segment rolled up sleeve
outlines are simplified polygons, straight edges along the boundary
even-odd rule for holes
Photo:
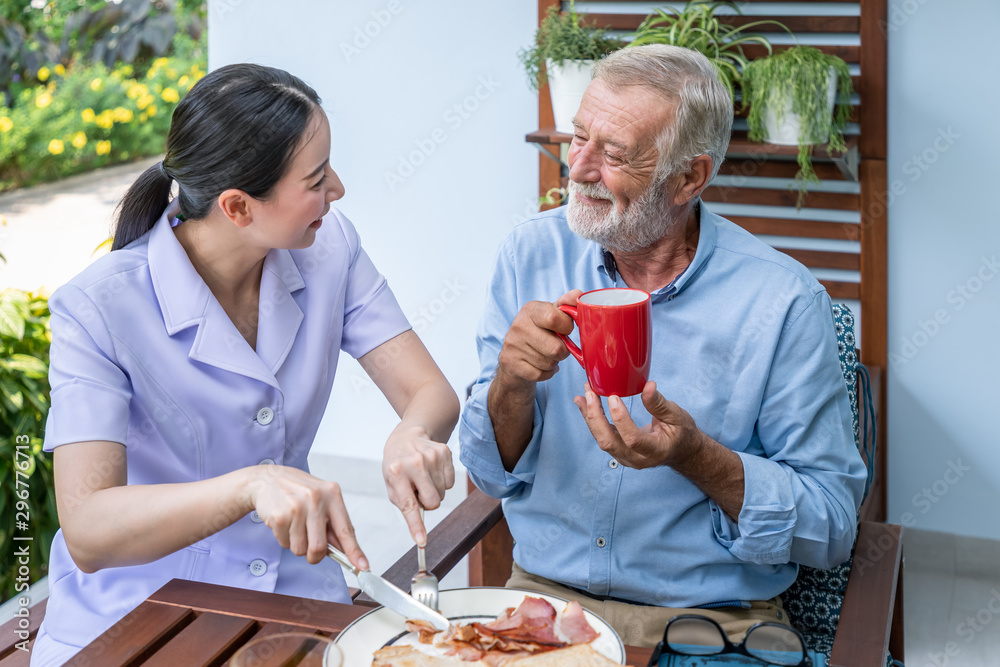
[[[829,297],[821,291],[803,311],[786,323],[774,359],[758,421],[756,434],[764,454],[740,453],[744,472],[744,502],[736,523],[713,504],[716,538],[743,561],[764,564],[793,562],[827,570],[847,560],[857,531],[857,517],[867,473],[855,443],[847,389],[837,361],[837,350]]]
[[[758,564],[780,564],[789,562],[794,529],[797,519],[794,494],[787,475],[781,464],[753,455],[739,453],[743,466],[745,491],[743,505],[736,523],[711,500],[714,530],[718,539],[740,560]]]
[[[46,423],[44,449],[48,452],[61,445],[77,442],[102,440],[126,444],[132,391],[128,376],[117,363],[113,340],[97,308],[86,293],[77,286],[67,285],[56,291],[50,300],[52,340],[50,350],[50,368],[51,404]]]
[[[496,498],[505,498],[515,494],[526,484],[532,484],[534,480],[541,432],[542,416],[536,400],[534,408],[532,439],[511,473],[505,469],[500,458],[491,420],[487,408],[487,399],[490,383],[475,387],[463,413],[460,426],[460,458],[474,484],[487,495]]]

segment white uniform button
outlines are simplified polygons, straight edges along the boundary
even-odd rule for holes
[[[619,462],[617,460],[613,459],[609,461],[609,467],[613,469],[617,468],[619,466]]]
[[[250,515],[251,521],[255,523],[259,523],[263,522],[263,520],[260,516],[256,510],[253,510]]]
[[[273,459],[269,458],[265,458],[260,461],[258,465],[272,465],[276,462]]]
[[[606,545],[606,541],[603,537],[599,537],[596,541],[597,546],[602,548]]]
[[[259,577],[264,575],[267,570],[267,566],[266,562],[260,559],[254,559],[250,564],[249,568],[252,575]]]
[[[263,425],[267,425],[273,421],[274,415],[273,410],[267,407],[264,407],[259,410],[256,416],[256,420],[259,424]]]

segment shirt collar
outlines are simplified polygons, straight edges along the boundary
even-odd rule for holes
[[[195,268],[173,232],[179,207],[175,199],[167,208],[151,230],[148,245],[149,266],[154,292],[158,301],[168,336],[196,325],[199,329],[188,357],[276,385],[274,375],[288,354],[303,317],[302,312],[290,295],[306,286],[289,250],[273,249],[265,256],[260,289],[260,303],[256,351],[247,344]]]
[[[703,270],[716,247],[718,216],[705,208],[700,200],[695,206],[694,211],[699,223],[699,237],[695,255],[691,262],[682,273],[669,284],[653,293],[654,301],[661,297],[672,297],[677,295],[689,284],[694,281]],[[599,272],[603,273],[617,284],[618,276],[613,253],[597,244],[593,244],[594,261]]]

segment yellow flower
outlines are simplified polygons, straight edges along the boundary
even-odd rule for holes
[[[60,76],[64,76],[66,72],[65,68],[62,64],[58,64],[53,67],[55,73]]]
[[[163,100],[169,103],[175,103],[179,101],[179,95],[177,91],[173,88],[167,88],[163,90],[163,91],[161,96]]]
[[[48,151],[54,155],[58,155],[64,152],[64,145],[62,141],[55,139],[50,141],[48,147]]]
[[[96,115],[92,108],[85,108],[81,113],[82,120],[85,122],[94,122]]]
[[[187,75],[183,75],[178,81],[178,86],[184,87],[183,86],[187,85],[189,78]]]
[[[79,130],[74,136],[72,140],[72,144],[75,148],[80,149],[84,147],[87,142],[87,138],[85,133]]]
[[[148,93],[148,89],[144,84],[133,83],[129,88],[127,92],[127,96],[131,99],[135,99],[140,97]]]
[[[149,117],[156,115],[157,109],[156,105],[151,105],[145,110]]]
[[[35,103],[38,108],[44,108],[50,105],[52,101],[52,95],[46,92],[36,96]]]
[[[110,153],[111,147],[111,142],[108,140],[104,140],[102,141],[98,141],[96,145],[96,151],[97,155],[106,155]]]
[[[131,110],[121,107],[116,107],[113,112],[113,121],[120,123],[126,123],[133,120],[133,113]]]
[[[150,94],[146,93],[137,100],[136,104],[140,110],[144,109],[154,102],[155,98]]]
[[[39,81],[44,82],[49,78],[50,74],[50,70],[46,67],[40,67],[37,72],[37,77]]]
[[[101,88],[102,84],[102,79],[98,78],[94,78],[90,83],[90,89],[93,91],[97,91]]]
[[[161,57],[154,60],[152,67],[161,67],[166,66],[169,62],[166,57]]]
[[[5,133],[9,131],[13,128],[13,124],[10,118],[6,116],[2,116],[0,119],[0,132]]]
[[[111,110],[104,110],[95,119],[96,124],[103,129],[109,129],[113,126],[114,122],[113,116]]]

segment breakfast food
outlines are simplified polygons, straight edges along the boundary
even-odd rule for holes
[[[453,657],[430,656],[411,646],[387,647],[376,652],[372,667],[498,667],[503,664],[512,667],[622,667],[596,651],[588,644],[581,644],[525,657],[511,657],[502,662],[487,662],[483,660],[469,662]]]
[[[419,643],[430,649],[422,651],[418,646],[390,646],[375,652],[373,667],[500,667],[508,665],[519,667],[547,667],[559,665],[603,666],[616,664],[600,654],[588,644],[599,636],[585,618],[582,607],[576,602],[569,602],[561,614],[545,599],[527,596],[517,608],[508,608],[492,621],[453,625],[441,633],[424,621],[407,621],[407,629],[418,634]]]

